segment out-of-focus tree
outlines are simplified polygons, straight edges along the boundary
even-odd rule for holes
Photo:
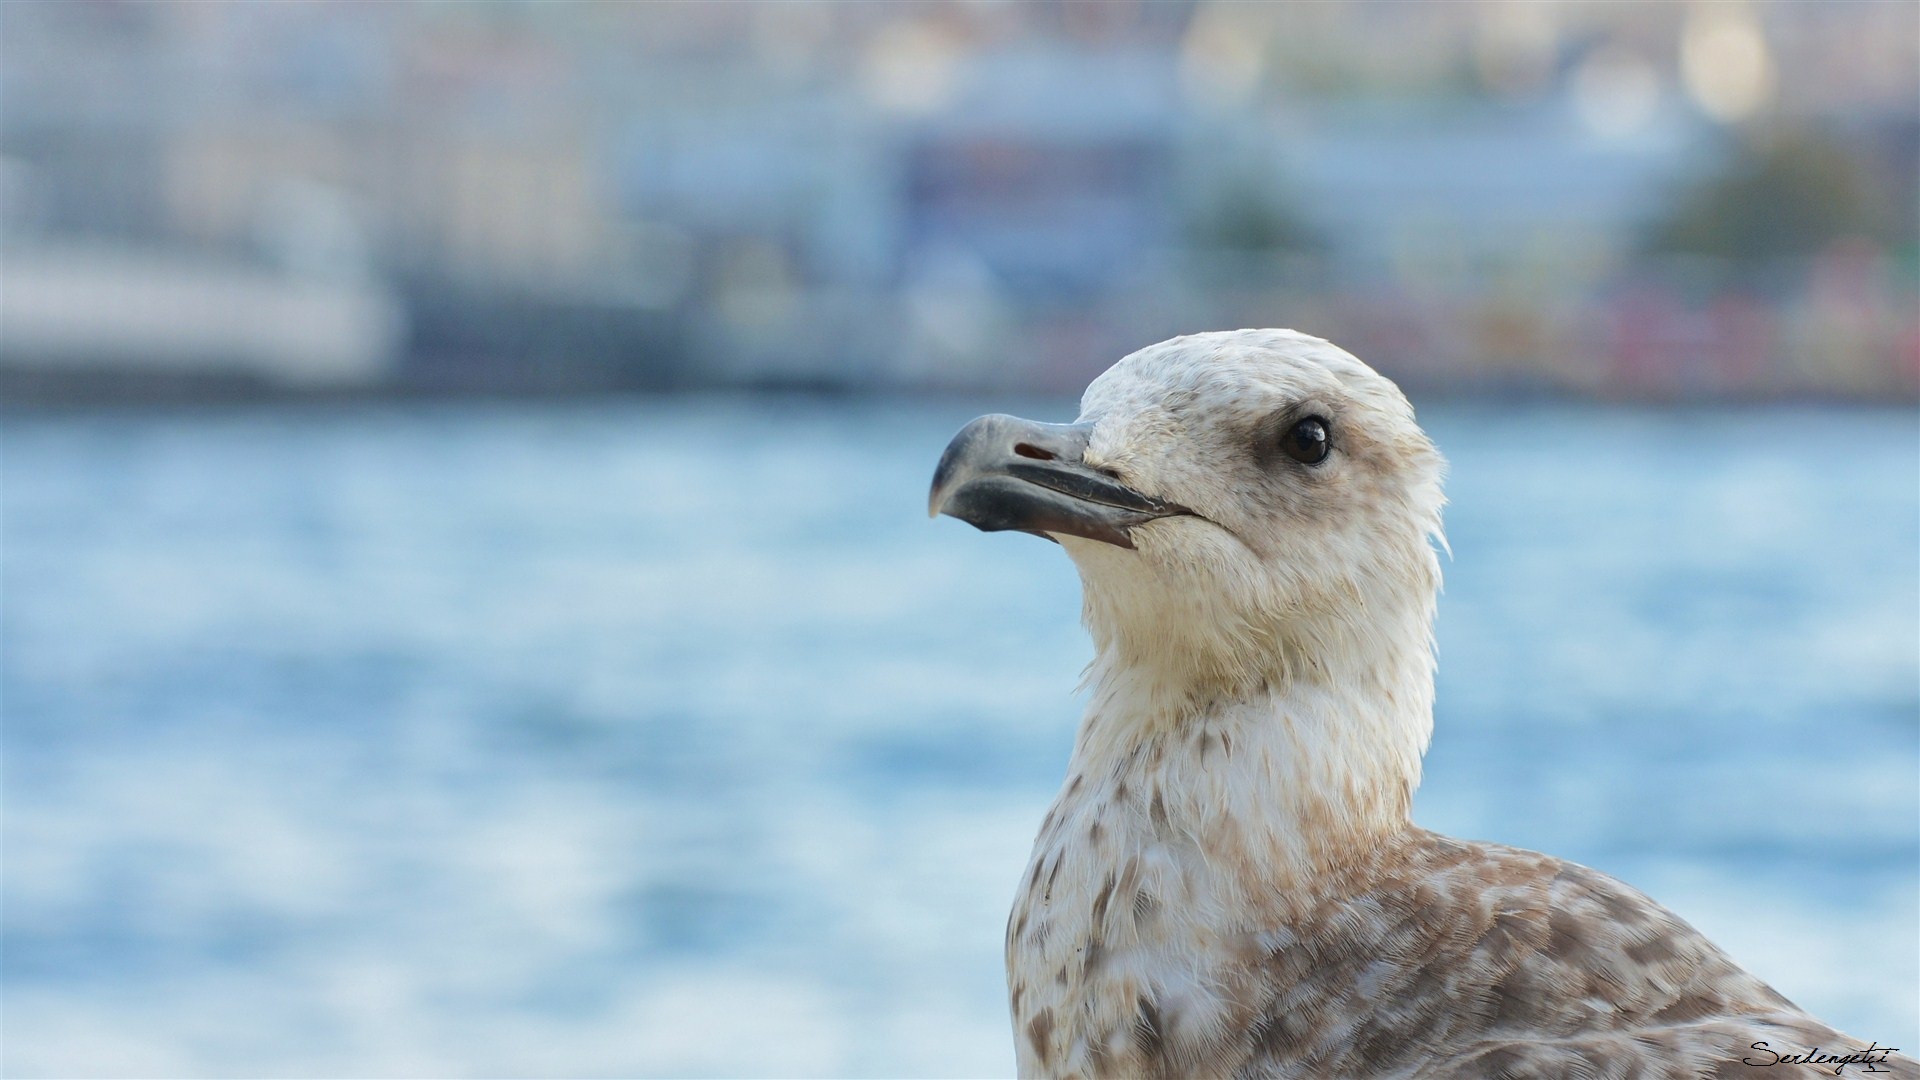
[[[1763,133],[1744,142],[1722,168],[1682,195],[1672,211],[1650,232],[1650,246],[1654,252],[1702,255],[1749,263],[1811,257],[1843,238],[1870,238],[1890,247],[1898,246],[1896,219],[1866,163],[1852,149],[1835,140],[1805,131]]]

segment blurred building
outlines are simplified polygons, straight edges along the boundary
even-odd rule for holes
[[[1245,323],[1294,325],[1336,338],[1402,377],[1434,386],[1519,386],[1639,395],[1902,394],[1918,383],[1913,202],[1920,133],[1920,12],[1894,4],[1347,3],[1317,5],[968,3],[929,4],[10,4],[0,7],[0,219],[7,284],[0,361],[9,372],[150,370],[140,336],[161,335],[170,372],[205,365],[272,384],[412,390],[552,390],[709,385],[1073,387],[1121,352],[1175,332]],[[1825,182],[1860,186],[1862,211],[1757,268],[1744,255],[1661,247],[1694,192],[1747,162],[1775,132],[1818,131],[1805,154],[1842,162]],[[167,279],[174,326],[120,317],[144,272]],[[194,312],[274,307],[277,334]],[[290,325],[335,345],[302,354]],[[58,312],[95,310],[98,334]]]

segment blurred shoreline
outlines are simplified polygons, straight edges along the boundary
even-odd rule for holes
[[[1495,288],[1463,296],[1393,283],[1342,282],[1310,262],[1164,260],[1168,284],[1062,307],[927,310],[925,297],[872,295],[855,304],[828,294],[796,290],[757,347],[742,346],[735,328],[692,309],[656,312],[614,297],[456,287],[428,280],[312,277],[240,260],[116,246],[8,246],[0,266],[0,404],[524,396],[706,390],[909,393],[1071,393],[1127,352],[1184,332],[1270,325],[1290,326],[1337,342],[1420,396],[1672,401],[1920,401],[1920,294],[1902,295],[1899,269],[1869,244],[1842,242],[1818,259],[1758,269],[1708,260],[1646,260],[1602,286],[1527,299]],[[935,317],[955,339],[933,364],[918,322]],[[867,329],[840,354],[828,346],[849,322]]]
[[[169,384],[126,394],[118,384],[25,388],[0,375],[0,423],[69,417],[242,416],[257,413],[313,415],[521,409],[584,415],[642,405],[673,405],[697,408],[731,403],[768,407],[944,405],[988,411],[1016,411],[1021,406],[1067,420],[1078,408],[1079,394],[1036,391],[914,387],[892,388],[788,385],[599,390],[546,389],[535,392],[478,389],[461,391],[373,388],[292,391],[259,383]],[[1454,412],[1547,410],[1574,413],[1735,415],[1813,409],[1840,414],[1913,414],[1914,399],[1905,396],[1838,396],[1810,393],[1736,397],[1727,396],[1628,398],[1535,387],[1471,389],[1452,384],[1426,387],[1402,383],[1415,408],[1440,407]]]
[[[127,381],[121,378],[49,380],[0,373],[0,420],[76,414],[231,412],[384,408],[518,406],[588,410],[646,401],[709,402],[715,401],[800,402],[959,402],[997,408],[1008,399],[1058,402],[1071,410],[1079,395],[1012,388],[1003,391],[944,387],[890,387],[780,384],[673,388],[541,388],[534,390],[492,388],[451,391],[402,387],[296,389],[245,380]],[[1538,407],[1635,411],[1744,412],[1814,407],[1852,411],[1908,410],[1917,402],[1913,395],[1791,391],[1745,394],[1627,396],[1616,393],[1598,394],[1560,387],[1492,385],[1477,388],[1456,383],[1425,385],[1400,379],[1399,384],[1415,405],[1503,408]]]

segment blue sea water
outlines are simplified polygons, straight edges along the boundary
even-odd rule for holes
[[[939,449],[980,404],[679,399],[598,404],[307,407],[15,414],[0,422],[0,706],[4,706],[4,907],[0,914],[0,1070],[11,1076],[988,1076],[1012,1069],[999,943],[1016,878],[1070,747],[1085,645],[1072,567],[1053,544],[925,519],[925,487]],[[1453,464],[1437,734],[1415,816],[1430,828],[1544,849],[1614,873],[1659,897],[1793,999],[1864,1039],[1914,1048],[1920,1029],[1920,432],[1910,411],[1802,409],[1733,411],[1460,405],[1422,411]],[[1070,404],[1042,401],[1028,415],[1069,418]]]

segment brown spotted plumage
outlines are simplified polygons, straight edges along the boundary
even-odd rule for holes
[[[1742,969],[1691,927],[1638,892],[1593,870],[1526,850],[1449,839],[1412,826],[1409,809],[1432,724],[1432,646],[1443,464],[1395,386],[1329,343],[1287,331],[1243,331],[1180,338],[1129,356],[1090,386],[1074,426],[983,417],[957,437],[937,472],[931,506],[989,529],[1021,529],[1057,538],[1080,569],[1096,657],[1087,674],[1092,697],[1061,792],[1043,824],[1008,925],[1006,949],[1018,1066],[1023,1076],[1094,1077],[1696,1078],[1882,1075],[1920,1079],[1920,1066],[1827,1028]]]

